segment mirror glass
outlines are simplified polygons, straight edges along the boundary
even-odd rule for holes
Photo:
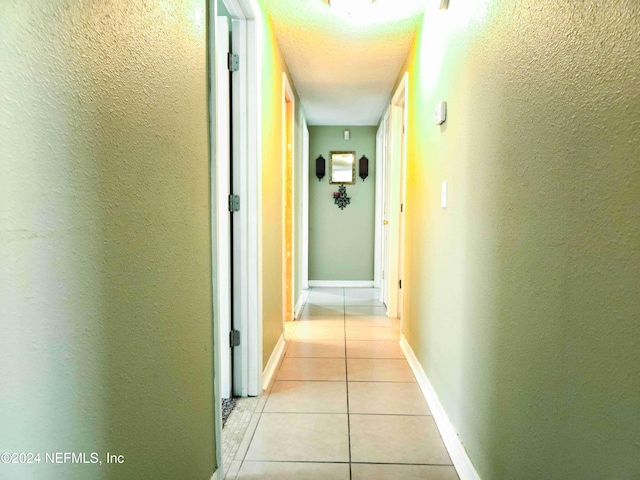
[[[330,184],[355,184],[355,151],[332,151],[330,154]]]

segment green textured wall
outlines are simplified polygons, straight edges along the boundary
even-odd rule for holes
[[[408,168],[403,330],[432,383],[480,476],[485,479],[628,479],[640,477],[640,284],[637,277],[640,264],[640,8],[637,1],[540,2],[535,0],[498,1],[476,0],[451,3],[447,11],[430,6],[406,64],[409,74]],[[438,101],[448,101],[448,120],[441,128],[433,123],[433,109]],[[447,209],[440,208],[440,186],[448,180],[449,200]]]
[[[220,16],[225,16],[229,18],[231,18],[231,16],[224,3],[222,0],[216,0],[217,11],[217,15]]]
[[[161,2],[3,0],[0,8],[0,208],[0,452],[41,452],[41,465],[0,466],[1,479],[209,479],[215,469],[214,447],[212,317],[207,90],[207,38],[204,0],[176,0]],[[52,465],[44,462],[44,452],[96,452],[102,455],[108,451],[125,457],[124,465]]]
[[[310,126],[309,185],[309,280],[347,280],[372,281],[374,274],[374,258],[375,182],[375,140],[377,126]],[[356,185],[346,185],[347,194],[351,197],[351,203],[342,211],[334,203],[333,192],[338,191],[339,185],[329,184],[329,151],[356,151],[356,162],[364,155],[369,159],[369,177],[363,181],[358,175],[358,169],[356,164]],[[315,175],[315,161],[320,154],[326,159],[326,175],[320,182]],[[350,140],[344,140],[343,133],[345,129],[350,130]]]

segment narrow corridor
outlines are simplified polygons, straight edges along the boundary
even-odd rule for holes
[[[457,475],[426,402],[399,344],[399,325],[397,320],[387,318],[377,290],[362,288],[312,288],[299,321],[287,325],[287,350],[269,390],[259,400],[245,436],[227,474],[226,479],[367,480],[458,480]]]

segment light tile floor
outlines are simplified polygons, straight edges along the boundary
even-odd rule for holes
[[[299,320],[286,326],[289,340],[285,354],[271,387],[257,402],[243,438],[229,460],[226,478],[237,480],[401,480],[459,480],[422,393],[399,345],[399,327],[397,321],[386,317],[376,289],[314,288],[309,293],[307,302]]]

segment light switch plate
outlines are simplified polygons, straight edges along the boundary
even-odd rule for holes
[[[443,181],[442,183],[441,198],[441,204],[442,208],[446,208],[447,206],[447,189],[448,191],[447,185],[447,181]]]
[[[440,125],[446,121],[447,109],[447,103],[445,102],[439,102],[436,107],[434,113],[434,120],[437,125]]]

